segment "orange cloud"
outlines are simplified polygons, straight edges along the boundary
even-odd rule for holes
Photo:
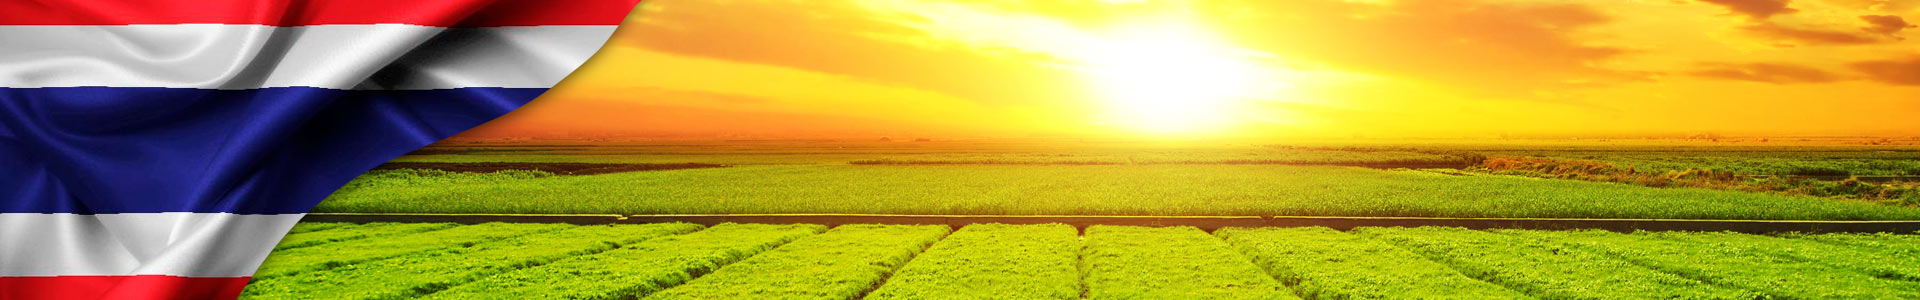
[[[1838,81],[1839,77],[1831,73],[1815,68],[1790,64],[1764,63],[1730,64],[1724,63],[1704,63],[1705,68],[1688,73],[1695,76],[1724,79],[1774,83],[1778,84],[1795,83],[1820,83]]]
[[[1758,19],[1764,19],[1769,18],[1775,15],[1793,13],[1798,11],[1788,7],[1788,0],[1699,0],[1702,2],[1710,3],[1716,5],[1722,6],[1735,13],[1743,14]]]
[[[1902,17],[1893,15],[1864,15],[1859,18],[1870,25],[1861,29],[1871,33],[1893,36],[1905,29],[1910,28],[1920,27],[1906,22]]]
[[[1920,86],[1920,55],[1915,55],[1902,59],[1878,60],[1863,61],[1850,64],[1852,68],[1868,75],[1872,80],[1888,84],[1914,86]]]
[[[1769,22],[1743,27],[1743,29],[1761,36],[1779,39],[1792,42],[1817,45],[1856,45],[1878,43],[1887,40],[1853,32],[1832,30],[1796,28]]]

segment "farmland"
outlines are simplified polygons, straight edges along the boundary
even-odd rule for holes
[[[868,298],[875,299],[1078,299],[1081,294],[1079,267],[1080,255],[1079,233],[1075,227],[1060,224],[1040,225],[1026,225],[979,224],[965,227],[944,239],[903,267]]]
[[[492,224],[452,227],[445,230],[426,231],[418,234],[388,235],[395,238],[361,239],[325,244],[331,246],[347,246],[338,248],[313,246],[274,251],[275,254],[284,254],[291,258],[275,260],[264,263],[254,275],[255,279],[268,279],[280,276],[287,276],[310,272],[325,271],[342,266],[371,261],[386,259],[417,252],[443,248],[449,244],[457,245],[482,242],[558,230],[567,226],[554,224],[524,225]],[[391,226],[367,226],[376,231],[392,230]],[[326,234],[330,230],[322,230],[306,234]],[[305,238],[289,236],[287,240],[305,240]],[[360,230],[353,228],[347,228],[343,230]]]
[[[477,225],[443,225],[429,230],[360,239],[299,239],[314,244],[272,254],[267,264],[303,270],[256,278],[242,297],[252,299],[306,298],[318,293],[348,299],[712,299],[735,298],[776,299],[1296,299],[1452,298],[1465,299],[1885,299],[1920,297],[1920,281],[1906,275],[1920,264],[1911,251],[1920,248],[1920,234],[1800,234],[1760,235],[1702,232],[1619,233],[1596,231],[1470,230],[1454,228],[1361,228],[1345,232],[1322,228],[1224,228],[1211,233],[1187,227],[1093,226],[1081,232],[1068,225],[970,225],[951,232],[946,226],[888,225],[845,225],[831,228],[815,225],[723,224],[709,227],[687,224],[561,225],[492,223]],[[290,238],[385,230],[397,224],[305,223]],[[355,254],[377,248],[380,254]]]
[[[1097,226],[1086,229],[1086,244],[1083,256],[1087,298],[1100,299],[1295,299],[1293,293],[1271,277],[1261,274],[1260,269],[1227,247],[1226,243],[1192,227],[1151,228],[1147,227]]]
[[[1640,267],[1626,261],[1617,260],[1557,243],[1530,243],[1520,238],[1496,233],[1455,228],[1427,227],[1423,228],[1368,228],[1357,230],[1357,234],[1372,240],[1383,241],[1447,265],[1467,276],[1493,283],[1542,298],[1562,299],[1669,298],[1696,299],[1754,299],[1761,295],[1749,291],[1715,286],[1704,282]],[[1738,235],[1763,240],[1786,240],[1754,235]]]
[[[559,259],[603,252],[620,246],[663,236],[691,232],[702,228],[688,224],[652,224],[616,226],[584,226],[540,234],[521,236],[493,241],[477,242],[465,247],[447,247],[410,253],[390,258],[348,264],[299,276],[265,278],[252,283],[247,291],[260,295],[288,296],[302,298],[311,295],[329,295],[334,298],[373,299],[401,299],[427,294],[461,283],[532,265],[546,264]],[[272,296],[253,297],[260,299],[277,298]]]
[[[1920,220],[1920,193],[1902,182],[1856,183],[1792,177],[1798,168],[1827,168],[1858,175],[1907,175],[1906,166],[1916,164],[1911,145],[1856,145],[1842,141],[1757,144],[1709,144],[1685,141],[1453,143],[1323,142],[1285,144],[1255,143],[1175,144],[1131,142],[984,140],[932,142],[807,141],[671,141],[575,144],[449,144],[427,148],[396,160],[396,165],[362,176],[319,205],[317,212],[387,213],[648,214],[832,213],[1038,215],[1204,215],[1446,217],[1872,220]],[[628,172],[576,174],[546,172],[540,163],[559,167],[639,170]],[[1516,159],[1536,159],[1545,163],[1507,168]],[[527,166],[520,169],[492,169],[502,164]]]
[[[1140,227],[1101,225],[925,225],[623,224],[619,225],[386,223],[305,223],[293,228],[244,294],[250,299],[290,299],[322,294],[355,299],[1569,299],[1877,299],[1920,297],[1920,234],[1845,234],[1479,230],[1445,227],[1362,227],[1344,231],[1323,227]],[[316,212],[464,214],[901,214],[906,215],[1291,216],[1772,220],[1920,220],[1920,193],[1906,176],[1914,175],[1914,145],[1841,139],[1781,142],[1685,141],[1353,141],[1273,143],[1184,143],[1004,140],[901,142],[855,141],[702,141],[445,143],[411,153],[358,178],[320,204]]]
[[[1582,250],[1618,258],[1654,270],[1734,288],[1738,288],[1789,299],[1909,299],[1920,297],[1920,282],[1886,279],[1873,276],[1879,271],[1840,267],[1833,261],[1811,259],[1761,251],[1752,251],[1752,247],[1725,247],[1728,243],[1703,243],[1698,240],[1712,238],[1671,239],[1651,234],[1624,235],[1593,231],[1549,232],[1538,231],[1508,231],[1508,233],[1532,239],[1537,242],[1555,242],[1567,244]],[[1911,261],[1896,261],[1887,263],[1906,265]]]
[[[1216,232],[1239,251],[1282,281],[1290,284],[1304,296],[1317,299],[1362,299],[1395,297],[1465,299],[1523,299],[1527,297],[1515,291],[1468,277],[1441,263],[1424,260],[1411,252],[1376,241],[1324,228],[1227,228]]]
[[[798,239],[816,234],[826,229],[816,225],[750,225],[718,225],[690,234],[654,239],[594,255],[577,256],[538,266],[533,266],[482,279],[476,283],[451,287],[444,292],[430,294],[427,298],[444,299],[505,298],[522,299],[629,299],[649,294],[681,284],[730,264]]]
[[[648,296],[643,299],[852,299],[879,285],[896,269],[949,232],[948,226],[914,225],[844,225],[810,238],[798,240],[765,253],[726,267],[677,287]]]

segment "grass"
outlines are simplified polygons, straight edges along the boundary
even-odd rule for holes
[[[1825,243],[1850,246],[1869,251],[1875,251],[1904,257],[1909,261],[1920,261],[1920,236],[1885,233],[1831,233],[1829,234],[1788,234],[1787,237],[1817,241]]]
[[[1600,231],[1533,231],[1502,230],[1496,231],[1532,239],[1537,242],[1560,242],[1588,251],[1601,253],[1656,270],[1714,284],[1762,292],[1779,299],[1920,299],[1920,284],[1883,279],[1818,263],[1742,247],[1728,247],[1724,244],[1708,244],[1661,238],[1652,234],[1622,234]]]
[[[978,224],[967,226],[945,238],[896,272],[885,284],[865,299],[1079,299],[1081,295],[1079,265],[1081,245],[1078,228],[1062,224],[1027,225]]]
[[[1597,161],[1640,170],[1655,171],[1713,170],[1746,175],[1875,176],[1920,175],[1920,152],[1908,147],[1862,147],[1841,148],[1829,147],[1740,147],[1718,148],[1667,148],[1625,147],[1555,150],[1551,149],[1503,151],[1485,151],[1499,155]]]
[[[510,238],[463,247],[448,247],[381,260],[354,264],[326,270],[272,278],[251,282],[243,295],[250,299],[306,299],[316,295],[324,295],[332,299],[410,299],[496,274],[549,263],[559,259],[602,252],[624,245],[659,237],[696,231],[704,226],[680,223],[642,225],[602,225],[580,226],[564,230]]]
[[[308,298],[559,299],[718,298],[741,299],[1081,299],[1409,299],[1914,299],[1920,296],[1920,282],[1901,275],[1919,266],[1920,234],[1788,234],[1779,236],[1674,232],[1625,234],[1599,231],[1470,230],[1455,228],[1361,228],[1347,233],[1324,228],[1224,228],[1211,235],[1189,227],[1093,226],[1082,235],[1067,225],[970,225],[944,238],[946,226],[848,225],[829,230],[819,225],[724,224],[697,231],[697,225],[555,225],[491,223],[402,235],[329,243],[274,252],[267,265],[327,267],[254,279],[243,296],[250,299]],[[334,231],[376,231],[381,226],[312,226]]]
[[[1430,261],[1419,255],[1383,242],[1372,240],[1322,227],[1302,227],[1298,228],[1224,228],[1214,232],[1305,298],[1312,299],[1531,299],[1526,295],[1466,276],[1446,265]]]
[[[584,176],[484,179],[482,174],[447,174],[458,179],[417,178],[388,174],[364,177],[319,205],[318,212],[411,213],[607,213],[632,214],[825,213],[1066,215],[1286,215],[1329,216],[1608,218],[1873,220],[1878,219],[1920,219],[1920,209],[1818,198],[1698,189],[1662,189],[1629,185],[1503,176],[1457,176],[1421,171],[1386,171],[1348,167],[1239,165],[1015,166],[989,165],[946,166],[745,166],[729,168],[641,172]]]
[[[854,299],[882,283],[894,270],[950,232],[950,228],[943,225],[843,225],[816,236],[805,238],[731,265],[682,285],[647,296],[643,299]]]
[[[1823,139],[1801,142],[1741,143],[1685,140],[1477,141],[1402,141],[1380,140],[1301,141],[1273,145],[1225,141],[1151,142],[1050,139],[987,139],[925,142],[827,141],[686,141],[493,143],[436,145],[395,162],[459,162],[538,167],[538,163],[612,163],[733,165],[723,169],[643,171],[582,176],[558,176],[543,171],[514,170],[486,173],[455,173],[427,170],[381,170],[368,173],[320,204],[318,212],[369,213],[681,214],[802,213],[1049,215],[1255,215],[1433,217],[1749,219],[1768,220],[1920,220],[1920,185],[1763,176],[1775,174],[1901,175],[1920,168],[1920,152],[1901,145],[1866,145],[1850,139]],[[1383,170],[1293,164],[1395,166],[1431,171]],[[1482,166],[1474,172],[1445,169],[1431,164]],[[1557,171],[1582,164],[1601,166],[1570,173]],[[1564,162],[1545,165],[1494,162]]]
[[[369,223],[371,224],[358,225],[352,230],[329,230],[291,233],[283,238],[275,247],[275,251],[297,248],[306,247],[336,242],[383,236],[408,234],[450,228],[456,224],[446,223],[414,223],[410,224],[394,223]],[[325,224],[346,224],[344,223],[321,223]]]
[[[1705,169],[1690,169],[1675,171],[1643,170],[1617,167],[1610,164],[1590,161],[1495,157],[1467,170],[1485,173],[1534,177],[1622,183],[1655,187],[1686,187],[1799,195],[1866,200],[1892,205],[1920,206],[1920,187],[1906,182],[1873,183],[1851,178],[1836,181],[1787,176],[1744,176],[1734,172]]]
[[[1280,147],[1307,148],[1360,148],[1393,149],[1408,148],[1441,153],[1466,152],[1492,157],[1514,157],[1593,161],[1646,171],[1682,171],[1690,169],[1711,170],[1747,175],[1860,175],[1865,176],[1920,175],[1920,153],[1913,145],[1920,145],[1920,137],[1895,141],[1855,138],[1776,138],[1764,141],[1759,138],[1727,138],[1718,140],[1642,139],[1568,139],[1556,140],[1534,139],[1492,140],[1399,140],[1291,141]]]
[[[1722,232],[1687,233],[1683,232],[1663,232],[1651,234],[1659,237],[1705,244],[1716,248],[1757,253],[1764,253],[1813,262],[1837,268],[1856,271],[1873,276],[1893,280],[1920,281],[1920,263],[1900,263],[1917,261],[1899,254],[1824,243],[1816,241]]]
[[[254,274],[254,280],[262,280],[282,276],[295,275],[305,272],[321,271],[363,262],[389,258],[456,245],[467,246],[503,239],[564,229],[572,225],[554,224],[522,224],[489,223],[469,226],[459,226],[448,229],[412,234],[390,236],[391,238],[363,239],[329,244],[325,247],[311,247],[277,250],[270,256]]]
[[[800,238],[813,235],[825,230],[824,226],[810,225],[722,224],[694,233],[656,238],[592,255],[577,256],[536,267],[520,269],[454,287],[422,297],[429,299],[633,299],[683,283],[727,265]]]
[[[1468,276],[1493,283],[1543,299],[1759,299],[1762,295],[1744,290],[1715,286],[1703,282],[1652,270],[1625,261],[1555,243],[1530,243],[1521,238],[1482,231],[1445,227],[1391,228],[1374,227],[1355,229],[1357,234],[1368,239],[1388,242],[1421,255],[1431,260],[1446,264]]]
[[[1087,228],[1083,258],[1087,299],[1298,299],[1292,292],[1271,277],[1266,276],[1245,258],[1234,252],[1221,240],[1193,227],[1176,227],[1156,228],[1095,225]]]

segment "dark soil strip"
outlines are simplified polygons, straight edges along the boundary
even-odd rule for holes
[[[1785,232],[1824,233],[1888,233],[1909,234],[1920,232],[1920,220],[1900,221],[1829,221],[1586,219],[1465,218],[1355,217],[1322,217],[1300,216],[1264,217],[1252,216],[1002,216],[980,215],[857,215],[835,214],[695,215],[639,215],[622,217],[614,215],[452,215],[430,214],[350,214],[316,213],[304,217],[303,222],[448,222],[470,224],[493,222],[594,224],[683,222],[707,225],[726,223],[797,224],[818,224],[830,226],[860,224],[950,225],[956,228],[971,224],[997,223],[1008,224],[1038,224],[1061,223],[1083,228],[1092,225],[1148,226],[1193,226],[1209,231],[1224,227],[1291,227],[1320,226],[1343,230],[1359,227],[1410,227],[1431,226],[1462,227],[1472,229],[1529,229],[1542,230],[1597,229],[1620,232],[1647,231],[1728,231],[1759,234]]]
[[[587,175],[629,172],[730,167],[726,165],[695,163],[659,164],[624,164],[602,163],[444,163],[413,162],[390,162],[373,168],[375,170],[426,169],[468,173],[486,173],[510,170],[536,170],[561,175]]]

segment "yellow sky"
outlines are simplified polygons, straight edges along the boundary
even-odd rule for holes
[[[542,99],[479,132],[521,134],[554,132],[704,136],[1020,136],[1479,137],[1499,135],[1651,135],[1709,133],[1736,135],[1920,135],[1920,41],[1920,0],[1288,0],[1175,1],[647,0],[594,59]]]

